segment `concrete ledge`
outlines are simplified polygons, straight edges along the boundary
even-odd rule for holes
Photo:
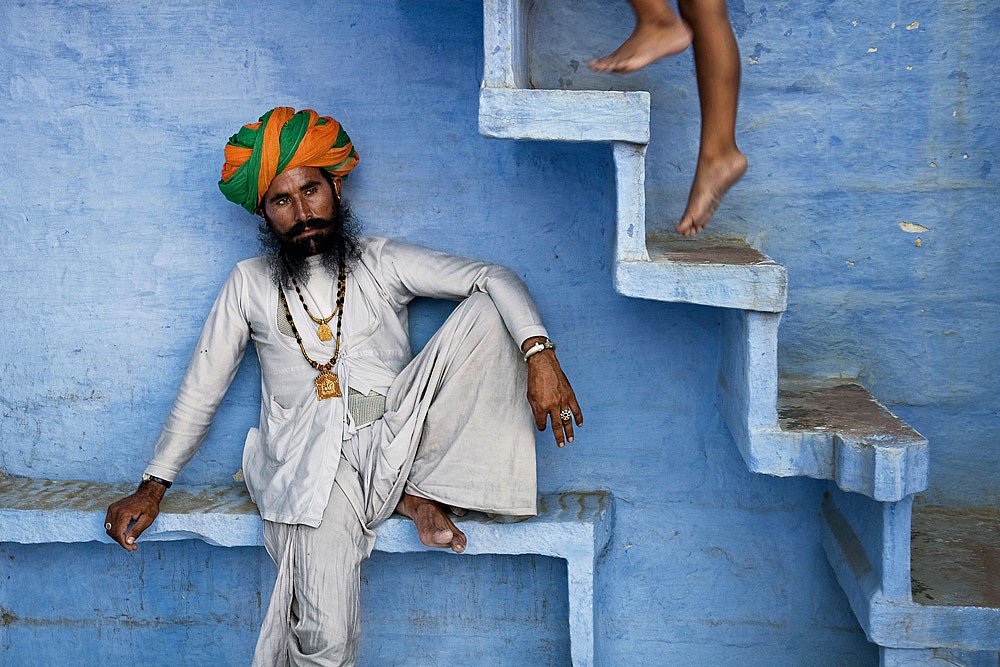
[[[751,247],[743,239],[698,238],[690,241],[681,236],[650,235],[645,240],[650,261],[619,261],[616,266],[615,288],[622,295],[663,301],[691,303],[726,308],[765,312],[781,312],[785,310],[787,298],[787,273],[785,268]]]
[[[507,139],[585,142],[621,141],[640,144],[648,144],[650,98],[647,92],[547,90],[496,88],[483,87],[480,93],[479,118],[479,131],[484,136]]]
[[[468,536],[467,554],[534,554],[561,558],[567,560],[571,650],[575,667],[588,667],[594,662],[593,584],[598,557],[610,538],[612,523],[612,505],[610,495],[604,492],[558,494],[539,498],[539,517],[516,524],[498,524],[475,512],[455,521]],[[0,541],[27,544],[70,542],[112,542],[102,529],[108,504],[134,491],[135,485],[117,485],[80,481],[62,481],[9,477],[0,477]],[[261,518],[243,485],[193,487],[175,486],[165,495],[157,521],[142,535],[141,542],[198,539],[220,547],[263,546]],[[421,544],[411,521],[395,516],[377,526],[375,550],[392,553],[436,551]]]
[[[135,485],[117,485],[80,481],[59,481],[14,477],[0,478],[0,541],[27,544],[61,542],[114,542],[104,533],[103,524],[107,505],[132,492]],[[513,524],[496,523],[476,512],[455,520],[469,537],[468,554],[533,554],[564,557],[580,546],[593,546],[595,539],[607,538],[605,520],[610,515],[610,500],[607,493],[596,492],[584,494],[571,493],[540,497],[539,516],[531,520]],[[243,484],[220,486],[175,486],[165,495],[157,521],[142,535],[142,541],[197,539],[222,547],[263,546],[261,519]],[[377,527],[376,550],[393,553],[435,550],[421,544],[411,521],[395,515]]]
[[[926,489],[929,475],[929,447],[926,439],[881,405],[861,385],[838,379],[798,379],[781,382],[777,402],[778,424],[755,428],[744,428],[738,444],[751,471],[778,476],[802,476],[835,481],[841,490],[862,494],[880,502],[895,502]]]
[[[831,470],[819,477],[834,480],[841,489],[863,494],[876,500],[888,502],[897,501],[925,489],[928,483],[929,447],[925,438],[875,400],[870,393],[858,384],[837,380],[811,380],[783,380],[779,388],[778,403],[779,424],[783,432],[794,436],[798,434],[822,434],[829,443]]]

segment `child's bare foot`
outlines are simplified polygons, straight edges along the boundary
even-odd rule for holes
[[[686,49],[691,43],[691,31],[683,21],[675,17],[671,20],[661,21],[640,22],[627,40],[614,53],[592,61],[588,64],[593,71],[603,72],[627,73],[633,72],[663,57],[677,54]]]
[[[738,149],[734,152],[720,158],[699,158],[686,209],[676,229],[678,233],[688,237],[693,236],[705,228],[727,192],[745,173],[748,163],[747,159]]]
[[[457,553],[461,553],[465,550],[467,541],[465,536],[450,519],[442,506],[434,501],[404,493],[397,506],[396,511],[412,520],[417,527],[419,538],[424,545],[435,548],[449,548]]]

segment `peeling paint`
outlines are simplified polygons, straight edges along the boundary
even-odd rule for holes
[[[919,21],[913,21],[913,22],[909,24],[906,26],[906,30],[913,30],[919,28],[920,24]]]
[[[918,248],[922,247],[922,241],[921,237],[917,237],[915,240],[915,246]]]
[[[878,48],[876,47],[871,47],[868,49],[868,53],[876,53],[878,50]]]
[[[855,266],[855,262],[850,260],[845,260],[845,265],[849,267],[851,267]]]
[[[731,21],[734,33],[740,38],[744,37],[753,23],[753,12],[747,10],[744,2],[739,0],[730,6],[730,11]]]
[[[898,226],[904,231],[910,233],[921,233],[926,232],[931,230],[921,225],[905,221],[899,221]]]
[[[760,43],[754,45],[754,50],[752,55],[748,56],[748,63],[754,65],[759,63],[761,55],[765,53],[769,53],[773,50],[769,48]]]

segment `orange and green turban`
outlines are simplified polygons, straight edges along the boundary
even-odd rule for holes
[[[225,161],[219,186],[226,198],[254,214],[274,178],[284,171],[305,166],[322,168],[333,174],[345,177],[356,165],[359,158],[348,135],[337,121],[330,117],[320,116],[313,110],[296,111],[289,107],[276,107],[263,115],[257,123],[245,125],[230,139],[225,148]]]

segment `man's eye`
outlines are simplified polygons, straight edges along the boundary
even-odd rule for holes
[[[315,187],[310,187],[312,188],[307,189],[306,193],[310,195],[314,194],[319,190]]]

